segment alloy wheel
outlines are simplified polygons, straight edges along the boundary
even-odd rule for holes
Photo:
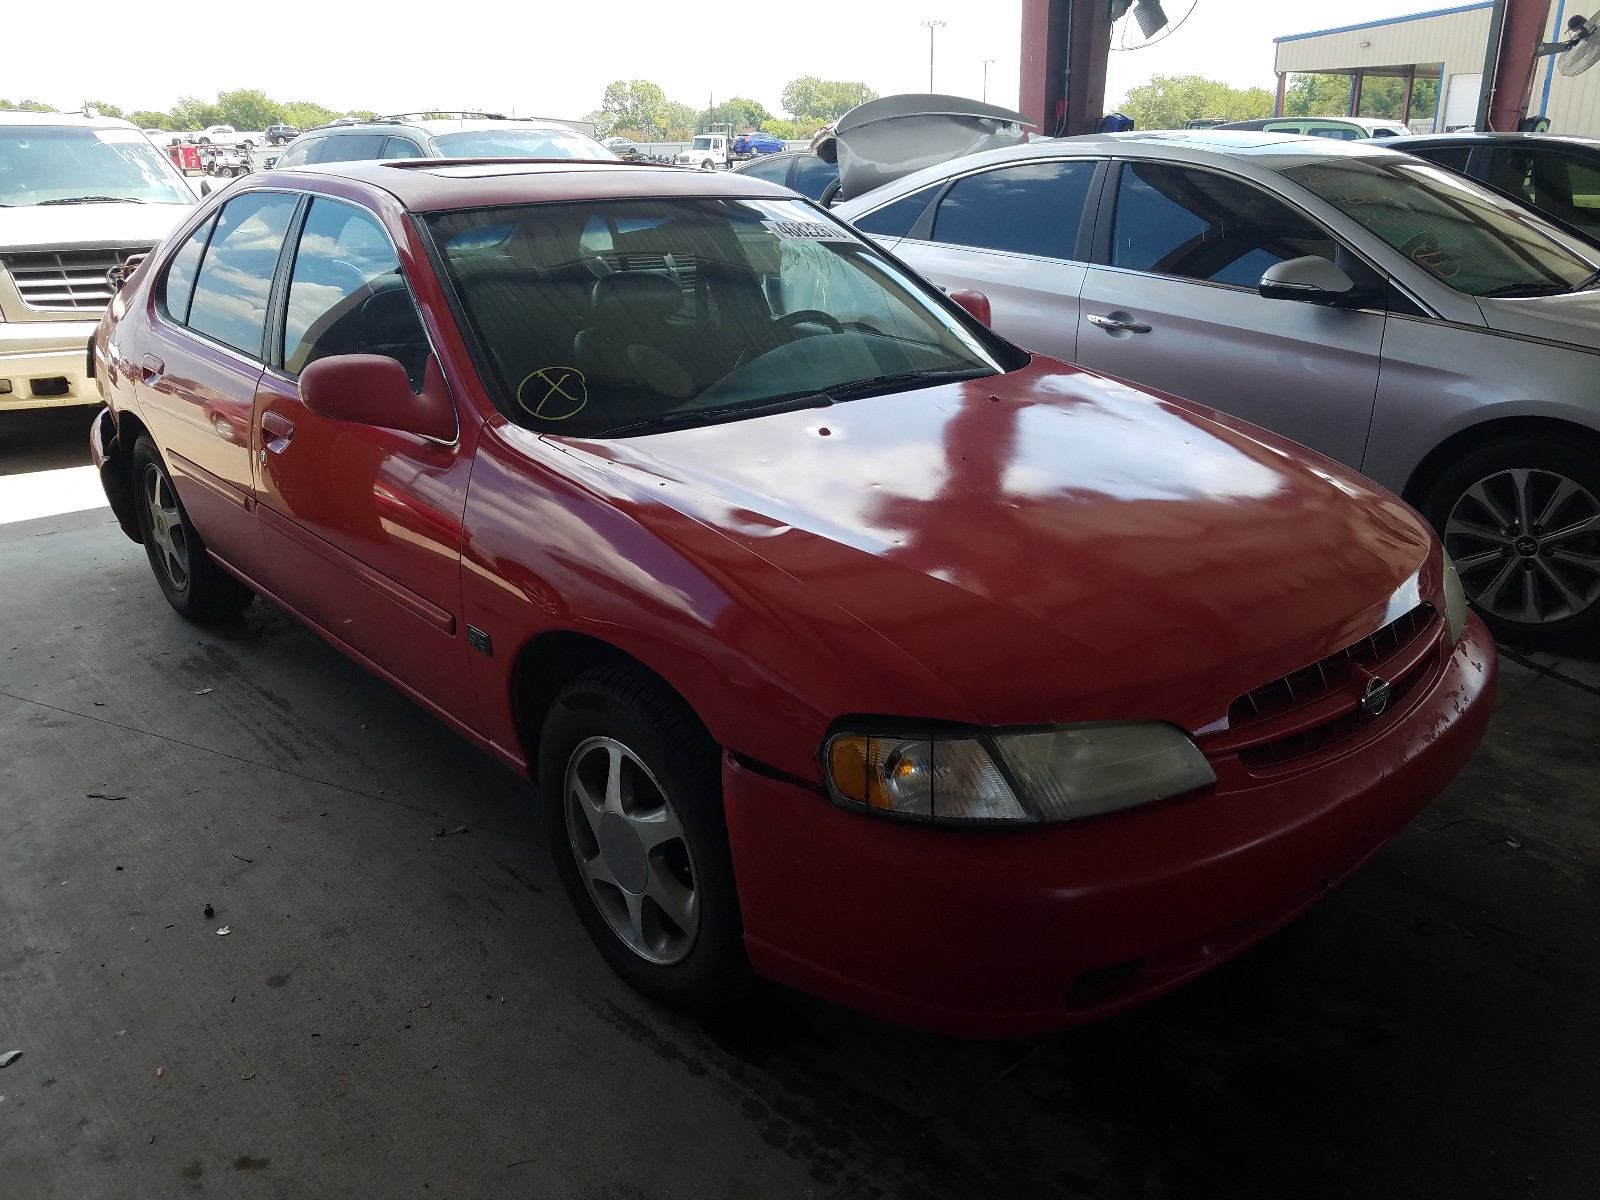
[[[190,578],[190,550],[182,515],[170,480],[163,472],[151,465],[144,472],[143,498],[149,522],[148,536],[157,552],[156,556],[171,586],[179,592],[188,585]]]
[[[1556,471],[1522,468],[1499,471],[1480,480],[1457,498],[1444,525],[1444,543],[1458,570],[1467,597],[1481,609],[1500,618],[1525,625],[1545,624],[1582,614],[1600,600],[1600,500],[1580,484]]]
[[[609,737],[591,737],[578,745],[569,759],[565,775],[566,823],[570,848],[590,897],[610,928],[635,954],[656,965],[672,965],[689,956],[701,926],[698,877],[686,832],[666,792],[644,762],[624,744]]]

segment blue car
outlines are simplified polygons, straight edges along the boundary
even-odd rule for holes
[[[732,143],[731,153],[734,158],[750,158],[765,154],[782,152],[785,148],[783,141],[773,135],[763,132],[755,131],[738,135]]]

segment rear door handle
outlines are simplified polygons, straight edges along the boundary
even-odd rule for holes
[[[152,384],[158,381],[164,373],[165,369],[164,361],[152,354],[146,353],[142,359],[142,369],[143,379],[146,384]]]
[[[273,410],[265,410],[261,418],[261,426],[264,436],[264,450],[273,453],[281,453],[292,440],[296,429],[295,422]]]
[[[1129,314],[1117,312],[1107,314],[1090,313],[1085,316],[1089,322],[1099,328],[1112,332],[1145,333],[1150,332],[1152,327],[1148,324],[1134,320]]]

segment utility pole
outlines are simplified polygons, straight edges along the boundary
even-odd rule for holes
[[[929,30],[929,89],[930,95],[934,90],[934,32],[936,28],[946,27],[946,22],[942,20],[924,20],[920,24]]]
[[[996,62],[996,59],[989,58],[982,60],[983,72],[983,79],[981,99],[985,102],[987,101],[987,79],[988,69],[990,65]]]

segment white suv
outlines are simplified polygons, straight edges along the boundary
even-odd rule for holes
[[[127,121],[67,114],[0,111],[0,410],[100,403],[99,394],[87,377],[87,345],[129,259],[149,251],[192,208],[196,195],[167,159],[138,128]]]

